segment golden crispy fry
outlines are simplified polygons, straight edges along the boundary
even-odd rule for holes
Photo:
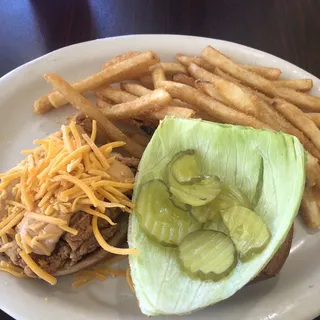
[[[35,101],[33,106],[33,110],[35,114],[41,114],[50,111],[53,107],[48,98],[48,95],[43,95]]]
[[[151,113],[147,112],[141,115],[135,115],[135,119],[142,120],[151,120],[152,124],[155,119],[157,121],[162,120],[168,115],[185,118],[191,118],[195,116],[196,112],[195,110],[174,106],[166,106],[156,111],[152,111]],[[103,114],[107,114],[111,112],[110,111],[111,105],[100,99],[97,99],[96,104],[97,102],[97,105],[101,110]],[[110,117],[113,118],[113,115]]]
[[[173,102],[171,106],[167,107],[155,114],[155,119],[164,119],[160,115],[165,113],[166,112],[171,115],[182,116],[180,117],[189,118],[195,116],[195,112],[196,112],[199,113],[199,109],[177,99],[173,99],[172,102]],[[121,89],[139,97],[152,92],[153,91],[144,87],[139,84],[131,83],[121,83],[120,85]],[[194,112],[185,110],[186,111],[181,112],[180,108],[184,108],[193,110]]]
[[[152,77],[154,88],[159,88],[158,83],[159,85],[159,82],[167,80],[166,79],[166,78],[164,70],[158,65],[152,69]]]
[[[104,109],[109,108],[113,105],[99,98],[96,99],[96,104],[99,109]]]
[[[133,118],[156,111],[166,106],[170,103],[171,99],[170,95],[164,89],[158,89],[146,95],[129,102],[124,103],[116,105],[114,105],[107,109],[103,109],[103,113],[107,118],[112,119],[119,119],[119,120],[128,118],[133,117]]]
[[[179,99],[188,103],[196,106],[200,109],[204,111],[219,121],[237,125],[250,126],[254,128],[263,129],[270,129],[269,126],[254,118],[245,114],[235,110],[213,99],[207,95],[198,90],[186,85],[174,82],[168,81],[164,81],[160,83],[160,86],[169,92],[171,96]]]
[[[144,148],[133,140],[128,137],[123,133],[108,120],[104,117],[102,113],[98,108],[94,107],[92,103],[78,92],[67,82],[56,74],[46,74],[44,77],[48,82],[52,84],[55,89],[59,92],[66,98],[68,102],[78,109],[82,111],[90,118],[96,120],[98,125],[104,130],[111,141],[123,141],[127,144],[124,147],[129,153],[136,157],[141,158]]]
[[[304,139],[299,141],[304,145],[304,147],[310,154],[318,159],[320,159],[320,152],[316,147],[313,142],[304,135],[303,134]]]
[[[238,64],[244,68],[254,72],[268,79],[273,80],[277,80],[281,74],[281,70],[277,68],[268,67],[252,65],[244,64]],[[192,56],[188,56],[180,54],[177,54],[176,57],[179,62],[187,67],[190,63],[194,63],[199,66],[211,72],[215,73],[215,67],[200,57]]]
[[[272,97],[279,97],[284,99],[295,104],[300,107],[312,111],[320,111],[320,97],[316,97],[303,93],[294,90],[289,88],[276,87],[272,81],[266,79],[261,76],[242,67],[238,65],[228,58],[210,46],[208,46],[202,51],[202,56],[206,61],[239,79],[242,82],[254,88],[259,90],[268,95]]]
[[[133,83],[123,83],[123,81],[120,85],[120,88],[125,91],[133,95],[138,96],[142,96],[147,94],[153,91],[139,84]]]
[[[77,82],[72,85],[80,93],[96,89],[102,85],[109,83],[116,82],[129,78],[137,77],[142,74],[142,69],[148,68],[153,65],[159,62],[159,57],[151,51],[148,51],[113,65],[95,74]],[[47,97],[51,104],[56,108],[57,108],[67,103],[66,99],[58,92],[51,92]],[[34,107],[34,112],[38,114],[49,110],[47,105],[44,109],[39,110],[39,102],[36,101]],[[44,99],[43,97],[40,99]]]
[[[307,113],[308,117],[319,127],[320,127],[320,113]]]
[[[306,169],[307,183],[310,187],[315,186],[315,185],[320,186],[320,167],[318,159],[317,159],[310,154],[308,152],[307,154]]]
[[[136,56],[140,54],[140,52],[136,52],[132,51],[124,54],[119,55],[108,61],[104,63],[103,68],[106,68],[111,66],[128,59]]]
[[[204,92],[211,97],[223,103],[228,106],[230,106],[230,104],[229,100],[225,99],[211,82],[207,81],[200,80],[196,80],[195,83],[195,87],[200,90]]]
[[[154,86],[152,77],[150,76],[152,75],[145,75],[147,76],[140,77],[140,81],[143,86],[151,90],[154,90]]]
[[[157,111],[146,115],[147,116],[148,116],[152,119],[158,120],[162,120],[168,115],[184,118],[192,118],[196,113],[194,110],[190,109],[173,106],[167,106]]]
[[[101,96],[104,100],[106,99],[111,101],[115,103],[120,103],[132,101],[136,99],[137,97],[125,91],[108,86],[106,86],[97,90],[97,93],[99,97]]]
[[[182,83],[190,86],[195,87],[195,83],[196,79],[191,76],[186,75],[188,74],[182,73],[175,73],[173,76],[172,80],[176,82]]]
[[[306,135],[314,144],[320,151],[320,131],[311,119],[303,112],[299,108],[292,104],[288,102],[284,101],[280,99],[275,99],[273,105],[278,112],[279,112],[288,120]]]
[[[176,54],[176,59],[182,64],[187,67],[192,63],[193,63],[211,72],[213,72],[215,71],[215,67],[200,57],[194,56],[189,56],[181,54]]]
[[[271,105],[273,103],[273,99],[267,96],[259,91],[256,90],[246,86],[242,84],[241,83],[240,81],[228,74],[224,72],[219,68],[215,68],[215,72],[214,73],[220,77],[228,81],[236,84],[242,88],[253,94],[258,96],[261,99]]]
[[[208,81],[214,85],[218,92],[224,99],[228,101],[227,105],[231,106],[239,111],[252,116],[256,118],[262,122],[267,124],[271,128],[275,130],[282,131],[284,130],[283,122],[288,123],[283,119],[268,105],[250,92],[234,83],[227,81],[200,67],[192,63],[191,63],[188,68],[189,71],[193,76],[202,80]],[[217,95],[215,99],[219,100]]]
[[[303,91],[307,91],[311,90],[313,86],[313,82],[312,79],[297,79],[293,80],[278,80],[273,83],[278,87],[283,87],[290,88],[296,90]]]
[[[152,92],[152,90],[148,89],[145,87],[139,84],[133,83],[121,83],[120,85],[121,89],[139,97]],[[195,111],[199,111],[199,109],[178,99],[173,99],[172,102],[173,102],[172,106],[177,107],[186,108],[191,109]]]
[[[146,147],[150,141],[151,138],[145,134],[141,133],[133,133],[129,134],[130,137],[138,143],[143,146]]]
[[[304,193],[301,204],[301,215],[307,227],[312,228],[319,228],[320,226],[320,213],[319,206],[320,192],[319,188],[307,186],[304,191]]]
[[[181,64],[177,63],[161,63],[161,62],[156,66],[160,66],[163,70],[166,73],[164,74],[172,75],[176,73],[181,73],[188,74],[188,72],[185,66]]]
[[[267,79],[272,80],[276,80],[280,77],[281,73],[281,70],[277,68],[268,67],[253,65],[243,64],[239,64],[246,69],[254,72],[258,74]]]

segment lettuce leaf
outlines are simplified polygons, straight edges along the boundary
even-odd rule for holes
[[[158,127],[141,160],[134,193],[135,198],[142,184],[152,179],[163,178],[167,164],[177,152],[195,148],[203,160],[201,166],[203,173],[217,175],[221,180],[241,189],[255,205],[255,211],[263,217],[272,234],[271,241],[265,250],[246,263],[239,261],[234,271],[226,278],[218,282],[195,280],[191,279],[180,268],[177,261],[176,249],[166,248],[148,239],[141,230],[136,215],[131,215],[128,236],[129,246],[140,249],[140,254],[130,256],[131,273],[140,308],[145,315],[174,314],[185,314],[218,302],[231,296],[257,275],[271,259],[284,240],[298,211],[305,183],[305,159],[304,150],[297,138],[282,133],[229,125],[224,125],[198,120],[191,120],[172,118],[166,118]]]

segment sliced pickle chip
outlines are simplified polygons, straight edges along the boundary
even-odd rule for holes
[[[250,202],[248,198],[240,189],[225,183],[223,183],[222,186],[222,190],[214,201],[214,203],[215,209],[219,211],[228,209],[235,206],[242,206],[247,208],[251,208],[252,207]]]
[[[182,210],[173,204],[170,198],[170,195],[164,181],[155,179],[144,184],[137,198],[136,203],[135,211],[137,214],[141,227],[147,235],[164,246],[177,246],[188,233],[200,229],[201,225],[187,212]]]
[[[256,254],[261,252],[268,244],[271,238],[271,234],[268,227],[261,217],[256,213],[249,209],[241,206],[237,206],[221,212],[221,216],[229,232],[229,234],[234,243],[239,254],[240,260],[247,261]]]
[[[227,236],[229,233],[229,232],[226,226],[223,221],[222,216],[221,218],[220,214],[216,214],[216,215],[213,220],[207,221],[208,222],[204,223],[203,228],[205,230],[209,230],[218,231],[226,234]]]
[[[180,183],[190,183],[200,180],[199,167],[195,153],[195,151],[191,149],[181,152],[174,156],[173,160],[171,162],[171,172],[175,179]]]
[[[206,204],[212,201],[219,193],[221,189],[220,182],[218,178],[214,176],[199,176],[192,180],[187,183],[180,183],[175,177],[172,172],[172,166],[178,159],[186,157],[185,153],[190,151],[184,151],[186,152],[181,152],[174,156],[172,161],[167,165],[166,180],[169,190],[173,195],[177,199],[183,203],[193,206],[201,206]]]
[[[236,188],[222,182],[221,187],[222,187],[221,191],[213,201],[203,206],[193,207],[191,209],[191,214],[197,221],[201,223],[205,223],[211,220],[215,220],[217,216],[220,217],[218,213],[222,210],[225,210],[235,206],[243,206],[249,208],[251,207],[250,201],[242,191]]]
[[[201,206],[206,204],[210,202],[219,194],[220,190],[220,182],[217,177],[211,176],[207,176],[203,177],[200,181],[189,184],[181,184],[175,180],[173,176],[169,174],[169,189],[172,194],[179,200],[184,203],[193,206]]]
[[[190,206],[189,206],[186,204],[182,202],[178,199],[172,195],[171,194],[170,198],[174,205],[182,210],[187,211],[189,211]]]
[[[182,267],[191,277],[199,278],[203,280],[209,280],[218,281],[230,274],[237,264],[236,249],[230,237],[220,232],[209,230],[198,230],[187,235],[178,247],[179,255],[179,260]]]

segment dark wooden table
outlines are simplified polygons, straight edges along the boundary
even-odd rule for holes
[[[320,7],[320,0],[211,0],[205,1],[195,0],[55,0],[0,0],[0,76],[29,61],[49,52],[68,45],[94,39],[128,34],[151,33],[164,33],[194,35],[228,40],[256,48],[273,54],[291,62],[320,77],[320,21],[319,17]],[[1,312],[0,319],[12,319]]]

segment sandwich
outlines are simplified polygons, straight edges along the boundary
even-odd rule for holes
[[[43,139],[34,141],[38,146],[33,149],[21,151],[27,157],[16,166],[1,175],[1,184],[0,251],[8,262],[2,262],[2,268],[15,275],[41,278],[52,284],[56,284],[56,277],[75,273],[81,270],[89,268],[117,254],[125,255],[133,251],[125,248],[129,213],[133,206],[130,200],[137,163],[136,159],[123,156],[113,150],[124,145],[121,141],[104,144],[97,140],[97,127],[95,121],[91,122],[90,131],[85,131],[83,125],[84,119],[77,124],[72,118],[68,125],[62,126],[61,130]]]

